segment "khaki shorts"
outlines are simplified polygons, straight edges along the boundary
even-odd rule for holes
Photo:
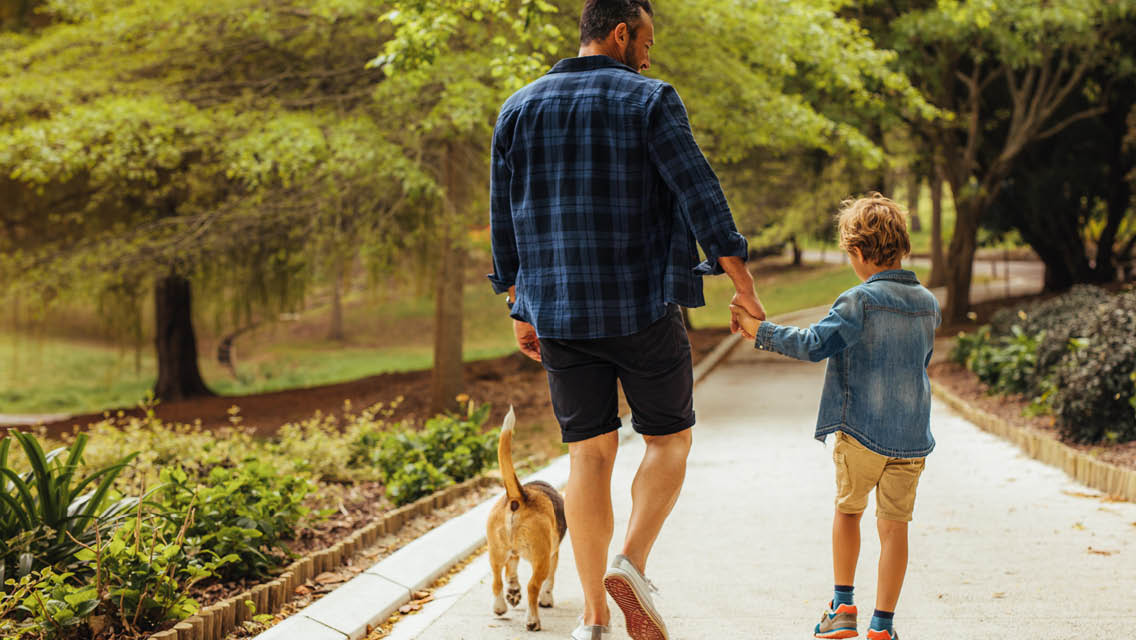
[[[869,450],[854,438],[842,432],[836,432],[833,456],[836,469],[837,494],[835,504],[840,513],[859,514],[866,510],[870,490],[876,488],[877,518],[905,522],[912,520],[917,485],[925,464],[925,458],[891,458]]]

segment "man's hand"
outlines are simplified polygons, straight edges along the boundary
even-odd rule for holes
[[[737,324],[743,336],[748,339],[755,339],[758,331],[763,321],[756,318],[740,306],[731,304],[731,325]]]
[[[738,307],[743,310],[750,316],[758,321],[764,321],[766,317],[765,311],[755,292],[751,292],[743,293],[739,292],[734,295],[730,303],[731,307]],[[738,321],[738,315],[732,312],[731,319],[731,333],[739,333],[742,329]],[[747,335],[748,339],[756,336],[756,329],[753,335]]]
[[[527,356],[537,362],[541,362],[541,355],[539,341],[534,326],[519,320],[514,320],[514,331],[520,351]]]

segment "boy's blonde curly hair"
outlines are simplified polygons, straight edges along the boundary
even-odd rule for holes
[[[891,265],[907,256],[911,251],[906,219],[907,212],[903,207],[879,193],[872,193],[866,197],[844,200],[838,214],[839,244],[846,251],[853,247],[859,250],[864,261],[879,266]]]

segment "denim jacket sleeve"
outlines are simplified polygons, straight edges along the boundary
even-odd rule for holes
[[[854,289],[841,294],[825,317],[808,328],[781,326],[767,321],[762,323],[755,340],[755,348],[772,351],[796,359],[817,362],[828,358],[842,351],[858,341],[863,329],[863,305]]]

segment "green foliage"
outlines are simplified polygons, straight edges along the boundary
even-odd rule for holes
[[[1136,417],[1132,413],[1133,372],[1136,368],[1136,344],[1131,339],[1136,333],[1136,291],[1111,295],[1095,287],[1078,287],[1069,293],[1016,312],[1001,312],[994,317],[992,324],[958,340],[951,358],[973,370],[995,392],[1032,394],[1036,399],[1029,409],[1031,413],[1052,413],[1063,436],[1075,442],[1121,442],[1136,439]]]
[[[128,497],[109,502],[113,484],[134,455],[127,455],[105,466],[80,475],[81,460],[89,437],[81,433],[70,446],[45,453],[37,438],[29,434],[16,431],[0,441],[0,584],[7,577],[25,574],[37,567],[65,564],[83,544],[92,544],[98,535],[106,535],[137,507],[138,499]],[[12,441],[19,441],[30,470],[21,473],[8,461]]]
[[[49,567],[23,576],[18,580],[9,579],[0,597],[0,630],[5,640],[18,640],[25,637],[40,638],[72,637],[101,603],[97,588],[90,584],[76,585],[72,573],[57,573]]]
[[[76,558],[97,568],[95,582],[105,603],[105,612],[131,630],[151,630],[163,621],[184,619],[196,612],[199,605],[186,593],[194,583],[217,574],[219,569],[239,560],[236,555],[218,556],[209,552],[198,553],[192,557],[186,554],[191,550],[185,542],[186,530],[194,515],[185,513],[181,528],[174,530],[172,539],[168,538],[168,522],[163,518],[144,518],[140,515],[118,528],[110,540],[79,552]]]
[[[361,433],[353,446],[352,460],[369,460],[378,468],[387,487],[388,497],[397,505],[409,503],[452,483],[465,481],[476,476],[495,462],[499,429],[482,433],[490,408],[488,404],[477,407],[470,402],[465,416],[453,415],[438,416],[430,420],[421,431],[403,431],[386,434],[380,441],[374,433]]]
[[[223,575],[227,578],[264,575],[281,564],[288,551],[282,541],[294,537],[296,528],[310,510],[302,504],[315,487],[306,477],[282,473],[263,462],[250,459],[234,468],[214,467],[202,478],[193,478],[179,466],[163,469],[160,476],[163,483],[155,498],[176,519],[170,524],[175,524],[192,510],[193,518],[185,533],[185,544],[196,553],[205,553],[215,557],[235,559],[224,564]]]

